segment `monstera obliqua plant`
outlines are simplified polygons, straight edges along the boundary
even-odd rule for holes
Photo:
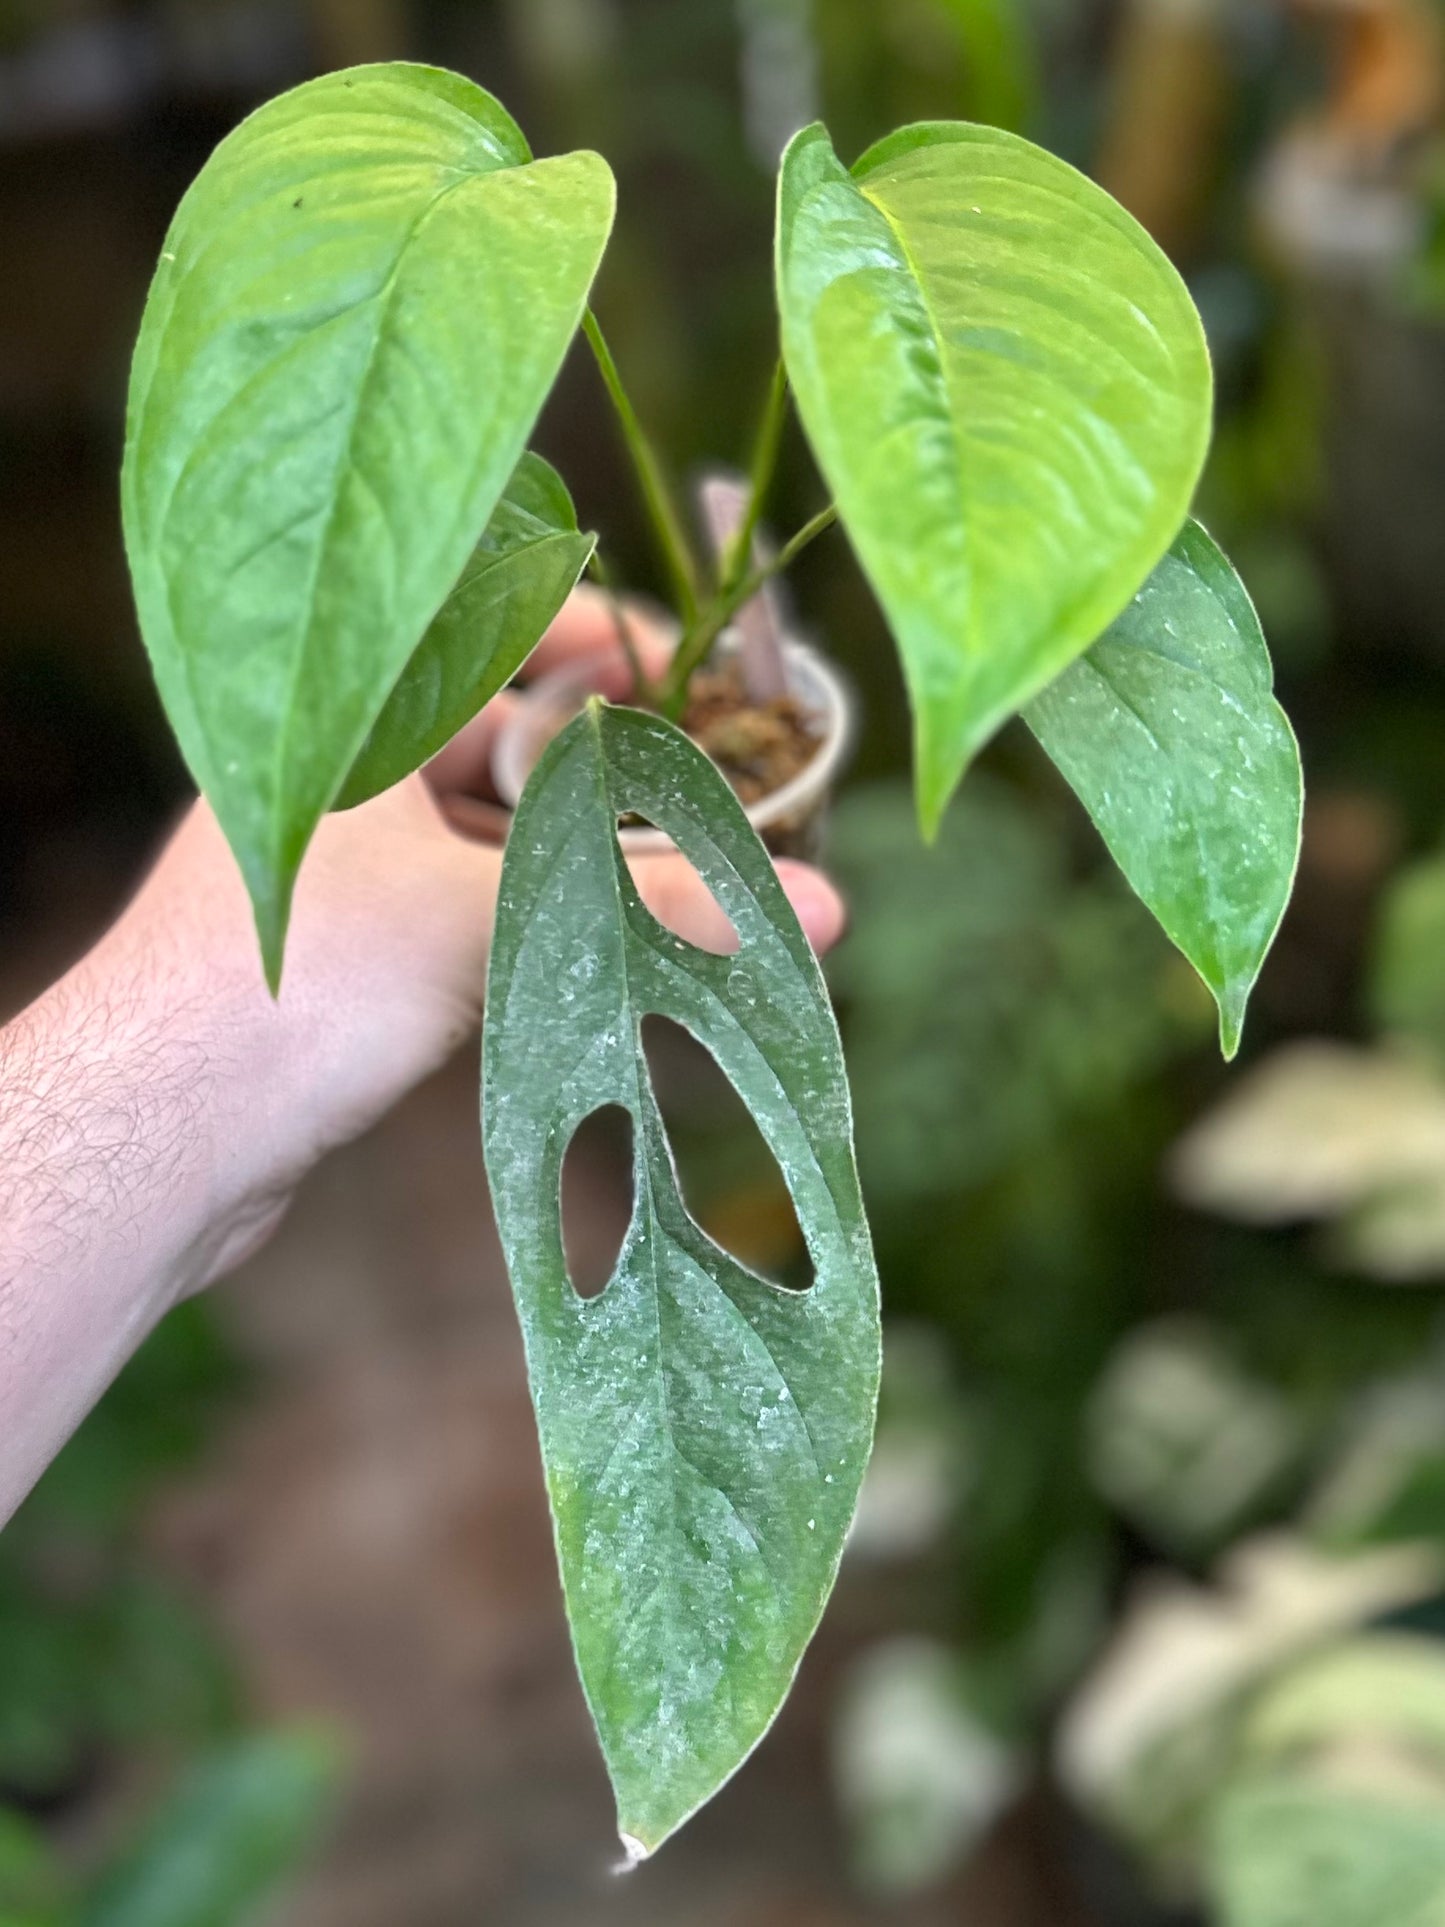
[[[857,1179],[840,1042],[817,965],[733,788],[677,724],[694,674],[760,583],[836,517],[846,531],[897,643],[915,721],[919,816],[928,835],[979,749],[1019,714],[1076,791],[1129,880],[1217,997],[1228,1055],[1293,883],[1301,816],[1300,768],[1254,611],[1229,563],[1188,513],[1210,435],[1212,371],[1187,289],[1148,237],[1099,187],[1028,141],[976,125],[909,126],[845,166],[820,125],[798,134],[781,164],[775,253],[782,356],[758,436],[749,509],[716,560],[700,561],[587,302],[615,215],[610,170],[590,152],[538,160],[498,101],[457,74],[399,63],[330,74],[265,105],[225,139],[183,201],[167,236],[134,357],[123,484],[125,530],[143,633],[171,724],[246,878],[270,986],[279,985],[292,890],[317,822],[414,772],[518,671],[594,554],[561,481],[527,446],[574,335],[584,329],[620,417],[675,585],[681,638],[671,672],[634,708],[587,703],[537,759],[515,812],[503,873],[484,1030],[485,1157],[523,1329],[576,1655],[634,1857],[653,1851],[735,1771],[775,1718],[832,1586],[870,1450],[880,1353],[878,1287]],[[684,1206],[639,1035],[648,1013],[675,1019],[711,1051],[752,1111],[787,1180],[814,1267],[811,1289],[787,1292],[744,1268],[703,1233]],[[572,1289],[559,1232],[559,1170],[578,1125],[613,1104],[633,1120],[636,1205],[613,1277],[593,1299]],[[618,841],[618,820],[636,817],[672,839],[714,892],[740,940],[735,955],[706,954],[668,935],[640,904]],[[828,505],[770,560],[753,545],[789,397],[815,454]]]

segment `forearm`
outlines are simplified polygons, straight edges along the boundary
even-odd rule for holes
[[[215,1128],[226,1069],[213,1013],[163,958],[135,955],[122,933],[114,933],[96,952],[0,1035],[0,1520],[5,1519],[126,1359],[168,1308],[224,1261],[226,1244],[244,1234],[245,1199],[229,1193]]]
[[[276,1223],[295,1184],[325,1151],[366,1128],[464,1036],[477,1013],[497,858],[451,836],[417,784],[327,821],[301,883],[281,998],[273,1002],[264,985],[246,893],[207,809],[192,809],[116,928],[63,980],[0,1034],[0,1524],[144,1337],[175,1302],[234,1267]]]

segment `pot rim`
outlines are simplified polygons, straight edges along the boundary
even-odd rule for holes
[[[793,815],[807,812],[835,779],[852,746],[856,707],[850,686],[835,664],[817,648],[793,635],[782,639],[783,660],[792,694],[823,726],[812,758],[782,786],[744,808],[749,823],[759,833]],[[596,668],[585,663],[560,667],[526,687],[512,716],[498,733],[492,755],[493,779],[503,804],[514,810],[540,750],[533,751],[535,725],[541,710],[593,691]],[[627,854],[661,853],[674,849],[672,839],[656,828],[620,828],[618,838]],[[726,655],[737,648],[736,632],[727,630],[719,639],[717,649]]]

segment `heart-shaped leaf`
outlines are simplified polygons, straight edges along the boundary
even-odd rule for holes
[[[617,1795],[619,1828],[633,1853],[651,1852],[730,1777],[776,1716],[832,1586],[871,1444],[879,1368],[878,1286],[852,1151],[850,1105],[838,1035],[820,971],[765,853],[723,777],[680,732],[653,716],[593,704],[546,751],[521,798],[504,863],[484,1030],[484,1135],[497,1219],[519,1307],[578,1665]],[[679,1022],[712,1052],[751,1110],[788,1183],[816,1272],[808,1293],[783,1291],[744,1269],[701,1232],[683,1204],[639,1037],[648,1012]],[[624,1106],[633,1120],[636,1205],[614,1274],[601,1296],[583,1300],[568,1281],[559,1226],[559,1178],[566,1148],[581,1121],[607,1105]],[[741,938],[735,956],[709,955],[669,935],[642,906],[616,843],[617,819],[635,811],[670,835],[710,886]]]
[[[426,763],[513,677],[560,610],[595,548],[595,537],[579,533],[572,501],[559,475],[530,452],[521,461],[461,577],[404,670],[334,806],[348,808],[383,791]]]
[[[845,170],[820,125],[798,135],[782,163],[778,229],[778,286],[786,361],[804,428],[900,648],[914,713],[919,811],[930,834],[969,761],[1000,725],[1057,676],[1117,615],[1170,543],[1187,511],[1209,439],[1212,379],[1200,322],[1183,282],[1147,235],[1106,193],[1061,161],[1016,136],[957,122],[902,129]]]
[[[164,703],[195,777],[213,804],[251,891],[269,977],[277,981],[294,878],[315,823],[336,798],[387,698],[467,562],[518,462],[576,328],[611,226],[615,191],[606,164],[590,153],[533,162],[521,133],[495,100],[465,79],[431,68],[393,64],[330,74],[266,104],[225,139],[183,200],[166,240],[133,365],[123,486],[126,535],[141,623]]]
[[[1273,695],[1272,665],[1256,613],[1236,572],[1202,527],[1190,522],[1125,612],[1094,647],[1028,708],[1028,722],[1082,801],[1134,889],[1204,979],[1219,1005],[1223,1050],[1230,1059],[1238,1050],[1247,1002],[1289,901],[1300,850],[1303,787],[1298,748],[1288,720]]]

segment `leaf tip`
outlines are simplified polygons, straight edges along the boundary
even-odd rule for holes
[[[253,912],[267,987],[273,1000],[279,998],[293,887],[289,880],[275,879],[264,889],[252,888]]]
[[[943,771],[934,759],[919,754],[915,787],[916,807],[922,840],[930,847],[936,843],[944,815],[957,785],[958,778]]]
[[[635,1835],[625,1831],[619,1831],[619,1838],[625,1857],[614,1866],[614,1872],[620,1876],[631,1873],[640,1865],[651,1857],[653,1850]]]
[[[1237,1057],[1241,1046],[1244,1026],[1244,1010],[1242,1004],[1235,1008],[1229,999],[1220,1004],[1220,1043],[1223,1060],[1227,1064],[1232,1064]]]

